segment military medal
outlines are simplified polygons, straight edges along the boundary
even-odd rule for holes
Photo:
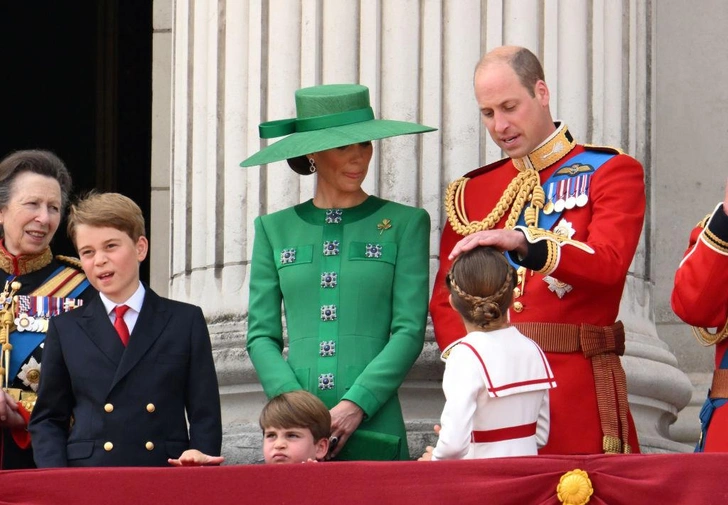
[[[17,376],[22,381],[24,385],[30,387],[35,392],[37,392],[41,373],[41,364],[35,358],[31,356],[30,360],[22,366]]]
[[[575,192],[576,188],[575,179],[569,178],[567,181],[567,190],[566,192],[568,196],[565,200],[565,209],[573,209],[576,205],[576,199]]]
[[[542,212],[547,215],[552,213],[554,209],[553,199],[554,193],[555,185],[553,182],[548,185],[548,199],[543,208]]]
[[[561,299],[565,294],[570,292],[573,288],[572,286],[555,278],[551,276],[547,276],[542,279],[548,284],[548,289],[553,292]]]
[[[573,227],[572,223],[565,219],[561,219],[557,225],[553,228],[553,232],[558,235],[571,239],[577,231]]]
[[[16,326],[16,330],[19,332],[29,331],[33,331],[35,320],[34,318],[29,316],[27,312],[22,312],[14,319],[14,323]]]
[[[34,327],[34,331],[39,332],[43,332],[43,333],[47,332],[48,326],[48,320],[51,314],[41,311],[36,314]]]
[[[554,211],[558,213],[563,212],[565,205],[565,185],[566,181],[562,179],[558,183],[558,198],[554,204]]]
[[[580,186],[579,193],[576,199],[576,205],[579,207],[584,207],[588,202],[588,186],[590,177],[587,175],[580,176],[581,182]]]

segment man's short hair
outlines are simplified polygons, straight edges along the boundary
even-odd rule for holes
[[[280,394],[269,401],[262,410],[259,420],[260,427],[264,431],[269,428],[289,429],[294,428],[305,428],[310,430],[313,436],[314,443],[324,438],[329,438],[331,431],[331,419],[330,412],[319,398],[307,391],[298,390]]]
[[[477,64],[475,73],[486,67],[490,63],[498,61],[506,63],[513,69],[522,85],[526,88],[531,96],[535,96],[535,87],[538,80],[545,81],[545,77],[542,65],[537,56],[525,47],[506,47],[496,49],[484,55]]]
[[[75,244],[76,238],[76,230],[78,225],[86,225],[96,227],[111,227],[126,233],[135,243],[141,236],[145,236],[145,220],[141,209],[133,200],[119,193],[100,193],[92,192],[71,206],[69,213],[67,229],[68,235]]]

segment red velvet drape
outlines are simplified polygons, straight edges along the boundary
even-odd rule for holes
[[[728,454],[671,454],[667,455],[635,455],[549,456],[427,463],[414,462],[380,463],[371,462],[323,463],[276,466],[250,465],[195,468],[115,468],[0,471],[0,504],[94,504],[111,505],[152,503],[156,505],[195,503],[209,503],[217,505],[263,504],[320,505],[327,503],[421,505],[432,503],[493,505],[506,504],[559,504],[556,489],[562,474],[578,468],[587,472],[594,490],[589,505],[650,504],[728,504],[728,487],[725,480],[728,467]]]

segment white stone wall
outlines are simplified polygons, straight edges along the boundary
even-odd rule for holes
[[[153,210],[153,244],[164,238],[164,226],[169,220],[169,260],[165,266],[161,247],[153,257],[157,277],[169,276],[169,296],[201,305],[210,321],[223,398],[227,452],[235,462],[256,459],[259,440],[255,423],[264,399],[244,350],[248,273],[255,217],[311,198],[314,180],[296,175],[283,162],[244,170],[237,164],[264,145],[256,134],[259,122],[295,116],[293,93],[299,87],[325,83],[359,82],[368,86],[377,117],[417,121],[437,127],[438,132],[378,141],[365,189],[372,194],[425,208],[432,217],[431,274],[437,269],[439,236],[444,219],[441,196],[447,183],[471,169],[502,157],[480,122],[472,90],[472,71],[481,53],[502,44],[526,45],[542,59],[551,93],[553,117],[565,120],[580,142],[619,146],[644,163],[650,193],[655,176],[652,159],[654,1],[646,0],[320,0],[155,0],[155,138]],[[658,339],[653,316],[654,203],[649,205],[646,230],[631,270],[621,314],[630,334],[625,364],[630,379],[630,397],[643,441],[651,450],[682,450],[667,439],[667,428],[690,396],[690,385],[665,344]],[[436,347],[429,334],[426,348],[403,388],[402,398],[412,435],[412,452],[417,453],[442,405]],[[169,209],[162,202],[166,190],[170,192]],[[162,117],[166,104],[170,104],[168,118]]]

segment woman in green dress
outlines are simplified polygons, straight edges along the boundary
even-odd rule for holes
[[[299,205],[257,218],[251,270],[247,349],[268,398],[292,390],[305,389],[317,395],[331,411],[333,449],[330,453],[335,459],[409,459],[406,433],[397,391],[421,351],[424,342],[429,286],[428,272],[430,219],[426,211],[370,196],[362,188],[373,152],[372,140],[435,130],[415,123],[374,119],[367,87],[359,85],[321,85],[296,91],[297,118],[260,124],[261,138],[288,136],[243,161],[242,166],[258,165],[286,159],[290,167],[301,175],[316,174],[315,198]],[[289,349],[287,359],[283,356],[284,346],[281,301],[284,307]]]

